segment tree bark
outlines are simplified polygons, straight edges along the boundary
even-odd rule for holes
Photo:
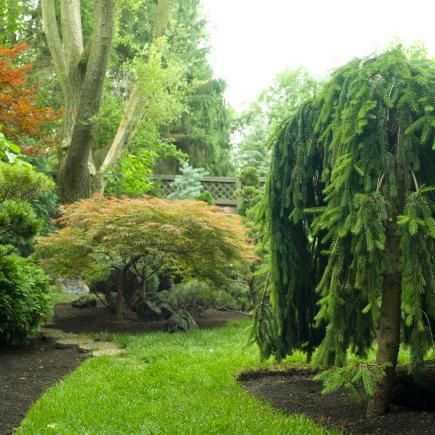
[[[115,10],[115,0],[95,0],[94,25],[88,48],[84,49],[80,13],[80,0],[61,0],[61,33],[56,20],[55,0],[41,0],[41,6],[45,33],[50,51],[64,94],[65,114],[62,144],[64,155],[58,174],[59,191],[62,202],[72,202],[90,196],[93,187],[91,172],[92,166],[91,149],[94,138],[94,123],[93,119],[98,113],[100,107],[104,81],[113,37]]]
[[[116,318],[119,322],[123,320],[123,315],[124,295],[124,291],[125,279],[128,268],[128,265],[125,269],[124,267],[119,274],[119,280],[117,289],[116,306]]]
[[[401,135],[399,126],[397,137],[397,143],[394,148],[395,166],[395,175],[397,187],[397,196],[393,214],[389,217],[386,227],[386,247],[387,269],[384,274],[381,305],[377,337],[378,348],[376,358],[377,365],[384,366],[384,375],[376,381],[374,396],[368,402],[367,415],[371,417],[384,414],[389,412],[394,383],[395,372],[400,344],[401,300],[401,279],[400,256],[400,236],[398,231],[397,218],[403,211],[404,205],[404,180],[403,169],[399,154]]]
[[[61,0],[61,25],[59,29],[56,17],[55,0],[41,0],[43,23],[48,45],[63,92],[65,112],[61,148],[61,163],[58,173],[58,181],[60,197],[63,203],[68,203],[91,196],[92,191],[104,191],[103,173],[118,161],[126,149],[133,136],[138,121],[143,114],[140,102],[140,90],[138,85],[134,85],[120,124],[115,137],[105,157],[101,159],[102,163],[97,170],[92,160],[92,144],[94,140],[94,124],[93,119],[98,113],[100,106],[104,80],[112,42],[115,13],[115,0],[96,0],[94,14],[94,26],[89,46],[84,49],[79,0]],[[158,0],[154,32],[155,39],[164,35],[169,17],[170,0]]]

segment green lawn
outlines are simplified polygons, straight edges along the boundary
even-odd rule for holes
[[[126,346],[125,353],[117,357],[101,357],[88,360],[66,379],[47,391],[39,401],[32,407],[17,433],[24,434],[208,434],[324,434],[329,433],[303,417],[295,415],[289,416],[275,410],[249,394],[236,382],[235,375],[242,370],[259,367],[258,354],[255,346],[246,347],[249,322],[234,322],[220,329],[196,331],[188,334],[157,333],[139,336],[118,336],[114,338]]]

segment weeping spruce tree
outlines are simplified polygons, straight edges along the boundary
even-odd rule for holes
[[[364,357],[373,343],[377,343],[376,367],[378,372],[368,407],[368,415],[384,414],[389,408],[400,341],[409,346],[414,368],[418,366],[433,343],[432,331],[435,325],[435,212],[435,64],[420,50],[407,51],[400,47],[395,47],[376,57],[354,60],[336,71],[317,97],[301,106],[296,114],[284,123],[273,138],[273,155],[267,191],[269,233],[271,249],[271,302],[273,316],[269,323],[273,327],[263,334],[261,346],[264,356],[284,357],[295,349],[304,349],[310,354],[316,347],[315,362],[319,367],[344,366],[348,349]]]

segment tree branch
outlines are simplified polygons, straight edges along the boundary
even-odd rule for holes
[[[64,49],[66,73],[68,74],[71,68],[75,68],[83,51],[83,41],[81,17],[80,6],[80,0],[62,0],[61,5],[61,20],[62,36]]]
[[[56,71],[58,77],[63,91],[65,94],[65,68],[63,47],[59,32],[58,25],[56,17],[55,0],[41,0],[41,6],[43,27],[47,42],[48,47],[52,57]]]
[[[117,162],[127,147],[131,136],[131,132],[133,131],[138,118],[137,114],[140,100],[140,92],[137,85],[134,85],[126,106],[123,117],[120,123],[112,143],[99,169],[99,173],[104,173],[107,169]]]
[[[133,135],[138,121],[142,115],[139,111],[140,109],[140,90],[138,84],[135,82],[125,108],[124,114],[117,131],[114,139],[99,169],[99,173],[102,174],[119,160],[124,152],[127,148]],[[155,21],[154,40],[164,36],[167,26],[169,18],[169,6],[170,0],[159,0],[158,2]]]

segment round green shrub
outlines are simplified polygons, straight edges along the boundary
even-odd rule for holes
[[[204,311],[210,308],[221,309],[231,309],[233,310],[240,309],[239,305],[232,295],[225,291],[214,287],[205,281],[201,281],[196,279],[194,279],[174,285],[169,293],[169,303],[174,307],[178,309],[184,309],[190,311]]]
[[[5,255],[5,252],[0,252],[0,343],[13,346],[19,346],[27,343],[30,338],[36,334],[41,323],[45,318],[50,308],[49,281],[43,270],[29,259],[21,257],[15,254]],[[5,246],[1,249],[5,251]]]
[[[198,200],[203,201],[211,205],[214,205],[214,199],[212,195],[209,191],[203,191],[195,198]]]
[[[258,186],[259,182],[259,173],[256,167],[248,166],[244,168],[243,168],[240,173],[238,178],[242,186]]]
[[[42,222],[37,217],[32,207],[28,202],[19,200],[6,200],[0,203],[0,245],[11,245],[18,249],[21,255],[28,256],[32,251],[33,237],[37,235]]]

